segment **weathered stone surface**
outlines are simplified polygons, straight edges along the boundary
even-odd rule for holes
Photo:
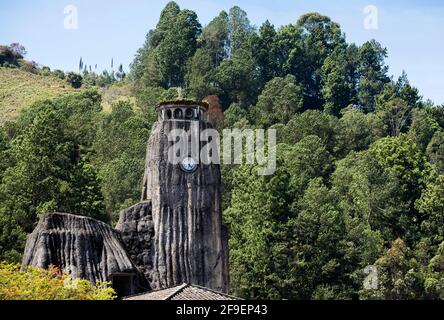
[[[120,231],[123,242],[131,259],[145,276],[148,281],[152,284],[152,251],[151,245],[154,234],[154,227],[152,219],[152,207],[150,201],[144,201],[120,212],[119,220],[116,226],[116,230]]]
[[[187,173],[181,170],[180,166],[169,163],[168,158],[168,151],[173,142],[169,142],[167,134],[174,129],[181,129],[190,130],[192,121],[178,120],[157,121],[153,126],[147,149],[147,153],[142,200],[151,200],[154,229],[154,238],[152,242],[152,288],[157,289],[166,288],[186,283],[199,285],[223,292],[228,292],[228,266],[226,237],[222,233],[221,196],[221,185],[220,166],[213,164],[209,165],[199,164],[198,169],[192,173]],[[199,132],[212,127],[207,121],[199,121]]]
[[[131,274],[133,293],[145,290],[137,288],[144,283],[143,277],[126,252],[119,233],[107,224],[90,218],[62,213],[49,213],[41,217],[33,233],[29,235],[27,240],[22,264],[22,268],[28,266],[44,268],[54,265],[61,268],[72,277],[87,279],[93,282],[98,281],[111,281],[114,275]]]

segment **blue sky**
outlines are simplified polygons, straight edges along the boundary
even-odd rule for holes
[[[436,0],[413,0],[409,1],[393,0],[334,0],[237,0],[177,0],[179,6],[196,11],[202,26],[206,24],[222,10],[227,10],[234,5],[238,5],[247,12],[252,23],[258,26],[267,19],[277,26],[293,23],[304,13],[316,11],[329,16],[335,21],[341,24],[349,42],[360,44],[370,39],[374,38],[388,48],[389,56],[387,60],[391,74],[397,77],[405,70],[412,84],[419,88],[422,95],[438,104],[444,103],[444,19],[444,2]],[[127,69],[137,49],[143,44],[146,32],[156,25],[161,10],[168,0],[69,0],[35,0],[31,1],[19,0],[12,1],[0,0],[0,44],[19,42],[25,46],[28,52],[27,58],[48,66],[53,69],[76,70],[81,55],[86,64],[98,65],[98,69],[110,68],[110,62],[113,57],[115,64],[123,64]],[[71,4],[78,8],[78,30],[68,30],[64,28],[64,7]],[[364,8],[369,5],[374,5],[378,9],[379,25],[377,30],[364,29],[363,22],[365,18]]]

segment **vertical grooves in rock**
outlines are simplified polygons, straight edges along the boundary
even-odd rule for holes
[[[145,164],[143,201],[152,201],[152,216],[154,227],[154,236],[152,244],[152,267],[150,272],[151,283],[154,288],[158,289],[178,285],[184,282],[191,283],[226,292],[228,275],[227,264],[221,260],[228,258],[222,251],[228,247],[221,243],[226,240],[222,238],[222,225],[220,201],[220,165],[205,165],[201,163],[194,173],[187,173],[181,170],[179,165],[173,165],[168,162],[168,151],[173,142],[169,142],[167,134],[174,129],[181,129],[190,130],[191,121],[158,121],[153,126],[147,149],[147,158]],[[200,131],[211,128],[209,123],[200,120]]]
[[[155,246],[154,242],[160,239],[154,239],[155,229],[152,214],[152,203],[149,201],[144,201],[122,211],[121,211],[119,220],[116,226],[116,230],[120,232],[122,240],[125,245],[126,249],[132,260],[143,273],[144,277],[151,288],[155,288],[159,285],[158,280],[156,258],[159,254],[159,252],[153,252],[151,248]]]
[[[134,274],[134,286],[145,285],[144,277],[133,263],[128,255],[120,237],[120,233],[104,223],[90,218],[61,213],[51,213],[42,216],[34,231],[28,237],[26,244],[22,267],[31,266],[45,268],[54,265],[64,270],[74,278],[83,278],[94,282],[98,280],[108,281],[116,274]]]

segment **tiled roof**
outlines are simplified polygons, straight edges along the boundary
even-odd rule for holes
[[[122,300],[241,300],[241,299],[219,292],[206,288],[195,285],[183,284],[178,286],[170,288],[153,291],[137,295],[127,297]]]

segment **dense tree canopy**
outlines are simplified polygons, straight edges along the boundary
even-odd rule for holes
[[[197,45],[197,38],[201,31],[201,26],[195,13],[189,10],[181,10],[175,2],[171,2],[166,5],[162,12],[158,23],[156,29],[149,32],[144,47],[140,49],[136,57],[133,67],[134,75],[140,86],[158,86],[166,88],[184,85],[186,66],[189,60],[195,53]]]

